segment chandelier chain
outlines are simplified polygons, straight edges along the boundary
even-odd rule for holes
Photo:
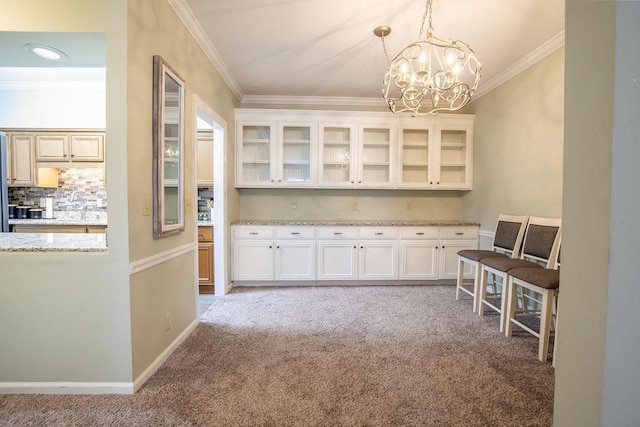
[[[428,26],[426,36],[427,40],[433,36],[432,13],[432,0],[427,0],[425,7],[425,11],[423,15],[418,40],[422,39],[422,36],[424,32],[425,24],[428,17]]]

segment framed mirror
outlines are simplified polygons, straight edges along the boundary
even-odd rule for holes
[[[180,232],[184,230],[184,214],[183,210],[184,190],[184,97],[185,83],[163,58],[155,54],[153,58],[153,195],[154,239]]]

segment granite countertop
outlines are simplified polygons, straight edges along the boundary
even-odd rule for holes
[[[284,226],[403,226],[401,227],[410,226],[479,226],[479,223],[457,220],[239,220],[234,222],[230,225],[261,225]]]
[[[213,222],[210,220],[198,220],[197,224],[199,227],[202,226],[213,226]]]
[[[104,233],[0,233],[0,252],[102,252],[107,251],[106,236]]]
[[[84,212],[80,211],[54,211],[53,215],[54,219],[8,219],[9,225],[84,225],[89,226],[94,225],[98,226],[102,225],[107,226],[107,216],[106,212],[98,211],[88,211]]]

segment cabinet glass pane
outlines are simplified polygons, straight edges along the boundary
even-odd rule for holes
[[[272,139],[271,130],[269,126],[255,126],[245,125],[243,128],[243,147],[242,152],[243,172],[243,179],[247,181],[266,181],[270,180],[271,147]]]
[[[426,183],[428,180],[429,144],[429,131],[425,129],[402,129],[402,181],[405,183]]]
[[[466,180],[466,156],[467,152],[466,141],[466,131],[462,130],[442,130],[441,134],[440,171],[440,183],[464,183]]]
[[[320,142],[323,144],[322,157],[322,178],[323,182],[345,183],[350,180],[350,175],[351,160],[350,156],[351,144],[351,129],[340,127],[324,127],[324,140]]]
[[[284,182],[309,182],[311,178],[310,173],[310,153],[311,139],[309,127],[299,127],[285,126],[283,129],[283,149],[282,156],[283,178]]]
[[[362,182],[390,182],[390,130],[383,128],[363,128],[362,156]]]

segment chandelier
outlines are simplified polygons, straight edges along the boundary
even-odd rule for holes
[[[381,26],[374,29],[374,34],[381,38],[383,48],[389,67],[384,77],[382,93],[387,105],[393,113],[409,112],[414,116],[435,115],[440,112],[458,110],[467,104],[476,91],[480,77],[481,65],[472,48],[465,42],[449,39],[443,40],[433,36],[432,15],[432,0],[427,0],[419,35],[419,40],[408,45],[390,60],[384,38],[391,33],[391,27]]]

